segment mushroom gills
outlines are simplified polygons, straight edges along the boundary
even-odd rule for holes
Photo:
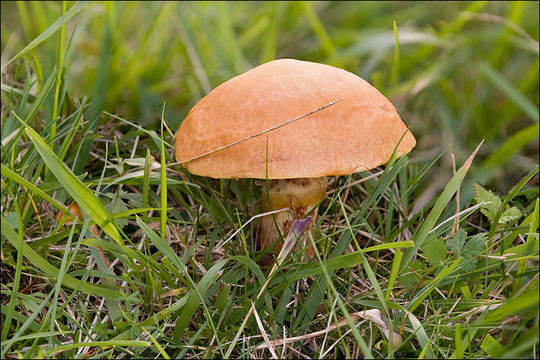
[[[307,214],[311,212],[311,218],[302,237],[300,242],[303,246],[307,255],[313,257],[315,253],[311,245],[307,246],[306,234],[316,222],[317,216],[317,206],[323,198],[326,192],[327,180],[326,176],[318,178],[302,178],[270,180],[268,184],[268,190],[265,184],[262,190],[262,211],[267,212],[284,208],[289,208],[289,211],[285,211],[262,217],[261,221],[259,242],[261,250],[275,246],[275,253],[277,254],[283,245],[282,238],[290,231],[292,223],[296,220],[304,219]]]

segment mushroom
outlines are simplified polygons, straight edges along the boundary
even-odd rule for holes
[[[231,79],[216,87],[193,107],[179,127],[175,142],[177,161],[193,174],[214,178],[256,178],[269,180],[268,188],[262,190],[262,212],[285,208],[290,210],[262,217],[260,231],[260,248],[265,249],[274,243],[280,249],[282,236],[288,233],[294,220],[301,219],[311,214],[309,228],[315,223],[318,205],[326,194],[327,176],[346,175],[374,168],[387,162],[395,149],[397,158],[407,153],[415,146],[416,141],[388,99],[363,79],[348,71],[327,65],[291,59],[281,59],[268,62]],[[306,255],[313,256],[315,251],[309,246],[305,246]]]
[[[71,214],[67,214],[62,211],[57,213],[55,217],[55,221],[60,224],[72,225],[73,224],[75,220],[74,219],[75,217],[80,219],[82,218],[82,214],[78,205],[74,203],[73,203],[68,206],[68,210],[70,210]]]
[[[70,210],[71,214],[67,214],[61,211],[55,217],[55,221],[60,224],[70,225],[74,225],[75,218],[78,218],[80,223],[82,218],[82,214],[79,206],[76,203],[72,203],[68,206],[68,210]],[[95,223],[90,226],[90,230],[97,238],[101,237],[101,232]]]

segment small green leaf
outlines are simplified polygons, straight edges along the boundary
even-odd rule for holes
[[[461,263],[459,267],[463,272],[467,272],[472,271],[475,269],[476,269],[476,259],[475,259],[471,257],[463,257],[463,261]]]
[[[463,260],[459,266],[460,270],[466,272],[474,270],[477,262],[475,258],[482,253],[486,239],[486,234],[483,233],[472,236],[467,242],[466,240],[467,234],[464,230],[460,229],[452,238],[448,240],[448,247],[450,251],[455,251],[457,258],[461,257]]]
[[[509,207],[504,211],[499,220],[498,223],[499,224],[503,225],[514,220],[521,218],[522,214],[520,210],[516,207]]]
[[[501,198],[489,190],[485,189],[477,183],[474,184],[475,199],[477,203],[486,202],[481,208],[481,212],[487,217],[489,222],[492,223],[495,221],[497,214],[501,208],[502,202]],[[498,225],[502,225],[506,224],[511,221],[519,219],[522,215],[520,210],[516,207],[507,207],[507,208],[501,215],[498,221]]]
[[[446,259],[447,247],[443,239],[439,237],[425,243],[422,247],[422,249],[428,263],[433,266],[437,266],[441,264]]]
[[[486,233],[481,233],[471,237],[465,244],[462,249],[461,255],[464,259],[461,265],[461,269],[466,272],[474,270],[477,262],[475,258],[482,253],[486,240]]]
[[[461,254],[461,250],[463,247],[467,234],[462,228],[455,233],[453,237],[448,240],[448,249],[455,252],[459,255]]]
[[[121,213],[129,210],[128,208],[119,196],[115,196],[113,200],[108,204],[106,206],[107,210],[112,214]],[[116,218],[116,223],[120,229],[121,229],[128,224],[128,219],[119,218],[117,220]]]
[[[491,224],[493,222],[500,207],[502,203],[501,199],[490,191],[485,189],[477,183],[474,183],[474,189],[475,195],[474,197],[477,203],[485,202],[485,204],[481,207],[481,211],[488,219]]]
[[[486,234],[484,233],[480,233],[471,237],[466,243],[463,247],[461,254],[464,256],[469,256],[474,257],[479,255],[482,253],[486,239]]]

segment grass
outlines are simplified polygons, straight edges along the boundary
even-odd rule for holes
[[[161,3],[71,2],[2,2],[1,245],[1,358],[240,357],[539,358],[538,116],[539,24],[537,2],[461,2],[428,4],[420,2],[165,2]],[[195,176],[174,164],[174,133],[191,107],[214,86],[263,62],[284,56],[336,65],[362,76],[390,98],[417,139],[417,147],[408,155],[371,171],[332,179],[309,240],[316,243],[317,257],[305,262],[301,252],[283,253],[271,274],[257,263],[266,254],[256,248],[255,240],[262,185],[250,179],[216,180]],[[83,209],[83,217],[71,225],[58,223],[57,216],[75,202]]]

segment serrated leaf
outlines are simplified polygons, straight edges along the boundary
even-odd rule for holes
[[[485,203],[481,208],[481,212],[487,217],[489,222],[491,223],[493,222],[502,203],[501,199],[496,195],[489,190],[485,189],[477,183],[474,184],[475,201],[478,203],[485,202]]]
[[[499,196],[498,196],[489,190],[485,189],[477,183],[474,184],[475,199],[477,203],[486,202],[481,208],[481,212],[487,217],[489,222],[493,223],[500,208],[501,208],[502,202]],[[520,210],[516,207],[509,207],[503,212],[499,218],[498,223],[499,225],[503,225],[513,220],[519,219],[522,215]]]
[[[466,242],[461,251],[461,255],[464,257],[475,257],[481,254],[484,248],[486,240],[486,233],[481,233],[473,236]]]
[[[519,219],[522,215],[521,211],[516,207],[511,207],[504,211],[502,215],[500,217],[498,223],[499,224],[503,225],[511,221]]]
[[[462,228],[455,233],[453,237],[448,240],[448,248],[450,251],[454,251],[459,256],[460,256],[467,234]]]
[[[477,260],[473,258],[467,258],[463,257],[463,261],[461,262],[459,267],[461,271],[465,272],[469,272],[474,270],[476,268]]]
[[[474,270],[477,262],[476,257],[481,254],[484,248],[486,234],[483,233],[472,236],[467,242],[466,239],[467,233],[461,228],[448,242],[448,247],[450,250],[455,252],[457,257],[461,257],[462,261],[459,266],[460,270],[466,272]]]
[[[439,265],[446,259],[447,247],[443,239],[438,237],[433,240],[426,242],[422,247],[422,249],[427,261],[430,265],[435,266]]]

